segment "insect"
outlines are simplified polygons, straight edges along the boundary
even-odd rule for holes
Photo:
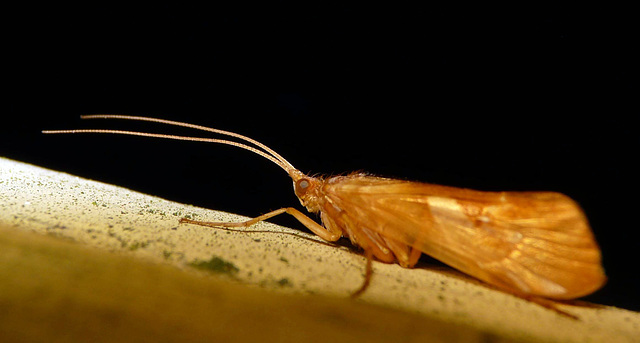
[[[572,200],[563,194],[552,192],[488,192],[380,177],[359,173],[329,177],[312,177],[302,173],[280,155],[262,143],[236,133],[186,123],[154,118],[120,115],[86,115],[82,119],[120,119],[155,122],[207,131],[236,138],[245,143],[228,140],[115,130],[49,130],[42,133],[108,133],[217,143],[230,145],[251,151],[278,165],[291,177],[295,194],[308,212],[319,213],[322,225],[293,207],[282,208],[240,223],[203,222],[183,218],[180,222],[217,227],[245,227],[284,213],[289,214],[318,236],[327,241],[335,241],[343,237],[349,238],[353,244],[363,249],[368,260],[364,284],[354,294],[362,293],[369,284],[372,273],[371,259],[387,263],[396,263],[407,268],[414,267],[423,253],[467,274],[505,291],[525,297],[538,297],[561,300],[573,299],[595,292],[607,281],[601,262],[601,254],[582,209]]]

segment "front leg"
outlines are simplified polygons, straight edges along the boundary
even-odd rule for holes
[[[258,222],[263,221],[280,214],[285,213],[290,214],[302,224],[318,236],[327,241],[337,241],[341,236],[341,232],[335,232],[322,226],[295,208],[289,207],[278,209],[249,220],[242,222],[211,222],[197,221],[185,218],[180,219],[180,223],[187,223],[204,226],[213,227],[248,227]]]
[[[327,241],[333,242],[341,238],[342,232],[333,225],[330,225],[326,228],[313,220],[295,208],[288,207],[275,210],[252,219],[241,222],[213,222],[197,221],[185,218],[180,219],[180,223],[186,223],[210,227],[222,227],[226,228],[237,227],[248,227],[258,222],[263,221],[280,214],[285,213],[290,214],[306,227],[318,236]],[[369,286],[373,272],[372,264],[373,256],[371,250],[365,249],[365,254],[367,261],[365,274],[365,278],[361,286],[352,294],[352,298],[356,298],[364,292]]]

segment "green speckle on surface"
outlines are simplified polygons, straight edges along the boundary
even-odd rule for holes
[[[133,251],[138,249],[140,248],[144,248],[149,244],[146,242],[141,242],[143,243],[137,242],[136,242],[129,246],[129,250]]]
[[[189,219],[196,219],[194,218],[200,215],[196,213],[191,212],[193,213],[187,214],[186,215],[185,213],[184,218]]]
[[[277,281],[278,285],[283,287],[286,286],[291,286],[291,282],[290,280],[286,278],[283,278]]]
[[[217,273],[232,275],[236,274],[239,270],[234,264],[214,255],[210,260],[206,261],[200,260],[196,260],[188,264],[194,268],[211,271]]]

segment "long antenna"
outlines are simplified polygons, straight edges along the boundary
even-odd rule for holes
[[[99,115],[83,115],[80,119],[118,119],[155,122],[176,126],[180,126],[199,130],[206,131],[237,138],[256,146],[262,150],[256,148],[245,144],[227,140],[219,139],[160,134],[121,130],[97,129],[52,130],[43,130],[42,134],[62,134],[85,133],[93,133],[116,134],[171,139],[189,141],[194,141],[225,144],[241,148],[255,153],[271,161],[279,166],[291,175],[297,169],[280,155],[265,145],[248,137],[232,132],[202,126],[193,124],[169,120],[148,117],[121,115],[97,114]]]

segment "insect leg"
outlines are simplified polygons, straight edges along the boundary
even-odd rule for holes
[[[573,314],[566,311],[562,310],[557,306],[559,302],[556,302],[550,299],[540,297],[532,296],[521,296],[514,294],[516,296],[521,298],[525,300],[539,305],[543,307],[551,310],[559,314],[575,320],[579,320],[580,318]]]
[[[422,240],[419,240],[414,243],[412,247],[410,247],[410,253],[405,267],[409,268],[413,268],[417,263],[422,254],[422,251],[416,247],[421,245]]]
[[[332,231],[327,229],[310,218],[295,208],[289,207],[275,210],[252,219],[242,222],[212,222],[196,221],[185,218],[180,219],[180,223],[187,223],[212,227],[245,227],[250,226],[258,222],[263,221],[280,214],[285,213],[292,215],[296,219],[315,234],[327,241],[336,241],[341,237],[341,233]]]
[[[422,254],[422,251],[414,247],[412,249],[411,247],[411,252],[409,256],[409,259],[407,264],[408,268],[413,268],[417,263],[419,259]]]
[[[373,274],[373,270],[372,265],[373,255],[372,251],[368,250],[365,250],[365,255],[367,260],[365,276],[363,283],[360,288],[350,295],[353,299],[361,295],[368,287],[371,281],[372,276]]]
[[[393,253],[395,255],[395,259],[401,266],[406,268],[410,267],[409,262],[410,256],[410,251],[411,247],[407,245],[388,238],[383,236],[384,241],[388,247]]]

